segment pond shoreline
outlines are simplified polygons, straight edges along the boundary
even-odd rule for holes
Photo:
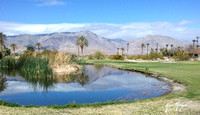
[[[167,76],[158,75],[158,74],[146,71],[139,70],[135,69],[126,69],[122,68],[107,64],[102,64],[106,66],[117,69],[130,72],[135,72],[150,76],[151,77],[155,78],[159,80],[165,81],[167,83],[171,86],[172,90],[169,90],[171,91],[165,94],[162,95],[166,95],[172,93],[176,93],[174,94],[185,92],[186,88],[186,85],[183,85],[185,84],[176,80],[172,80],[168,78],[167,77]],[[103,63],[86,63],[86,65],[87,65],[101,64]]]
[[[154,74],[149,72],[142,71],[133,69],[124,69],[119,67],[113,66],[107,64],[103,64],[103,65],[117,69],[125,71],[134,72],[143,73],[141,74],[147,75],[154,78],[165,81],[166,82],[171,86],[173,86],[172,89],[173,90],[171,90],[168,92],[162,95],[166,95],[170,93],[174,93],[177,91],[173,89],[177,89],[177,88],[174,88],[175,84],[174,86],[175,82],[177,85],[177,83],[172,80],[168,79],[164,77],[162,77],[159,75]],[[92,104],[77,104],[73,105],[73,108],[82,107],[92,106],[90,107],[94,106],[92,105],[96,106],[96,104],[99,105],[96,103]],[[68,105],[60,105],[56,106],[55,107],[55,108],[71,108],[70,106],[72,105],[70,104],[66,104]],[[15,104],[13,103],[9,103],[5,102],[3,105],[1,101],[0,105],[12,106],[12,104]],[[106,104],[105,105],[115,104],[119,104],[120,102],[113,102],[109,104],[109,102],[106,102],[103,104],[102,105]],[[41,106],[24,106],[18,105],[20,106],[16,105],[19,107],[43,107]],[[99,63],[87,63],[85,64],[92,65],[97,64]],[[123,103],[130,103],[130,101],[125,101],[127,102],[121,102]],[[51,106],[50,105],[49,107],[52,108],[55,106]],[[178,83],[179,86],[181,84],[179,83]],[[157,97],[163,96],[161,95]],[[98,104],[101,105],[101,103]],[[178,88],[178,90],[179,89],[181,88]],[[182,89],[181,91],[183,91]],[[45,106],[47,107],[48,107],[48,106]],[[5,104],[6,103],[8,104]]]

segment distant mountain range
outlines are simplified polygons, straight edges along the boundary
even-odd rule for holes
[[[134,54],[140,54],[141,52],[141,44],[144,43],[144,44],[149,43],[149,49],[153,48],[157,48],[156,47],[157,42],[159,44],[159,48],[163,48],[166,47],[166,44],[169,44],[169,47],[172,43],[175,47],[180,46],[184,46],[183,42],[167,36],[158,36],[160,35],[152,36],[150,35],[144,38],[140,38],[128,41],[125,41],[121,39],[110,39],[99,36],[94,33],[90,31],[81,31],[79,32],[64,32],[58,33],[44,34],[32,35],[28,34],[12,36],[7,36],[7,38],[6,45],[9,46],[13,43],[17,44],[18,48],[17,47],[17,52],[23,52],[26,48],[28,46],[34,46],[35,48],[36,43],[40,43],[43,50],[45,48],[52,50],[57,50],[77,54],[77,52],[76,39],[82,36],[86,37],[86,38],[89,42],[89,46],[84,48],[84,52],[85,54],[89,54],[93,53],[97,50],[99,50],[103,52],[108,55],[116,54],[117,50],[117,48],[121,48],[124,47],[126,53],[127,43],[129,43],[129,54],[133,55]]]

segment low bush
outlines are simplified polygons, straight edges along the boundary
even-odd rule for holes
[[[88,59],[93,60],[91,59],[95,59],[93,55],[94,54],[90,54],[89,56],[88,54]]]
[[[121,55],[116,54],[118,55],[113,55],[109,56],[109,59],[116,60],[124,60],[124,57]]]
[[[157,52],[151,51],[149,55],[149,58],[152,60],[157,60],[159,58],[160,59],[164,59],[164,56],[160,54]]]
[[[180,61],[186,61],[190,59],[191,58],[188,53],[183,51],[184,52],[178,52],[174,55],[176,56],[173,56],[174,59]]]
[[[103,53],[99,51],[96,51],[94,54],[94,58],[98,60],[100,59],[104,59],[105,57]]]
[[[129,56],[128,59],[134,59],[135,60],[140,59],[147,60],[151,60],[164,59],[163,55],[153,51],[151,51],[149,55],[141,55],[133,56]]]

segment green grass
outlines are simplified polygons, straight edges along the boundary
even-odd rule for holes
[[[181,94],[178,95],[181,96],[188,98],[192,98],[195,99],[200,100],[200,63],[199,61],[193,62],[183,62],[171,63],[147,62],[143,62],[135,63],[137,62],[130,63],[124,62],[123,64],[123,61],[102,60],[87,60],[86,63],[100,63],[124,69],[133,69],[142,71],[146,71],[158,74],[173,80],[176,81],[178,81],[186,85],[187,85],[187,91]],[[149,70],[146,70],[146,68],[149,68]]]

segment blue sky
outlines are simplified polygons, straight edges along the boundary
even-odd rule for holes
[[[31,33],[29,34],[42,33],[58,32],[67,31],[73,31],[90,30],[104,37],[130,39],[140,37],[144,37],[148,34],[152,34],[169,35],[169,36],[184,40],[191,39],[198,34],[200,35],[200,0],[0,0],[0,30],[10,35],[16,34]],[[52,27],[57,28],[53,31],[46,31]],[[40,28],[42,26],[44,29],[39,32],[36,27]],[[176,31],[179,34],[183,33],[184,35],[175,35]],[[166,30],[171,30],[173,29],[175,31],[166,32]],[[133,33],[138,33],[141,29],[140,34],[136,35]],[[115,32],[122,33],[120,34],[114,35]],[[31,27],[35,28],[36,30],[31,30]],[[131,31],[133,34],[128,35]],[[64,23],[66,27],[62,27]],[[164,29],[163,33],[160,29]],[[187,35],[185,33],[187,30]],[[26,29],[30,29],[29,31]]]

